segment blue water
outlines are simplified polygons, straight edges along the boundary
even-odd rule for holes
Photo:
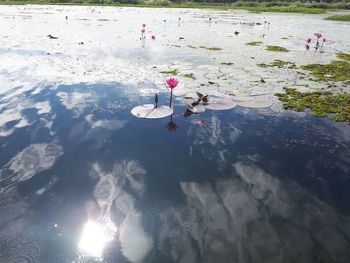
[[[0,138],[0,262],[58,262],[311,262],[350,262],[350,125],[292,112],[277,113],[269,109],[256,110],[237,107],[228,111],[207,111],[199,115],[184,116],[185,108],[176,100],[172,119],[147,120],[135,118],[129,111],[135,106],[153,102],[153,97],[137,97],[130,92],[131,86],[120,83],[107,83],[96,85],[82,83],[78,85],[45,86],[39,93],[26,92],[9,99],[5,97],[16,90],[12,90],[0,97],[0,105],[7,103],[0,111],[4,119],[7,111],[27,101],[31,104],[20,112],[28,125],[16,128],[20,120],[7,122],[1,129],[9,134]],[[81,246],[84,226],[88,220],[115,225],[111,239],[103,244],[103,251],[99,254]],[[35,106],[39,102],[49,102],[51,109],[41,114]],[[89,242],[95,247],[102,243],[95,232]],[[159,104],[168,104],[168,95],[161,95]],[[194,124],[199,120],[204,120],[203,124]],[[168,130],[170,124],[174,131]]]

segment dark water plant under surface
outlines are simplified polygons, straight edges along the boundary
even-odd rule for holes
[[[287,109],[298,111],[303,111],[310,108],[312,115],[320,117],[327,117],[333,120],[340,122],[346,122],[350,125],[350,94],[340,94],[334,95],[330,92],[300,92],[295,89],[291,88],[283,88],[287,93],[277,93],[275,94],[282,103],[282,108]]]

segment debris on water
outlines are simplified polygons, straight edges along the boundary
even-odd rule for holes
[[[55,37],[50,34],[46,37],[49,37],[51,39],[58,39],[58,37]]]

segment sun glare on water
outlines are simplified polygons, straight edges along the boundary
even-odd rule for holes
[[[104,248],[106,247],[107,243],[113,240],[115,233],[117,229],[115,225],[111,222],[109,222],[102,224],[96,221],[88,220],[84,226],[82,232],[79,244],[79,248],[88,254],[93,257],[101,257],[103,253]]]

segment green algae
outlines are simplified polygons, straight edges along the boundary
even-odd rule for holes
[[[337,56],[339,59],[350,61],[350,54],[342,53],[338,53]]]
[[[168,74],[176,76],[177,74],[178,76],[178,70],[176,69],[169,71],[161,71],[160,73],[164,74]]]
[[[266,50],[274,52],[289,52],[289,50],[285,48],[278,46],[268,46],[267,45]]]
[[[263,42],[249,42],[244,45],[255,46],[261,46],[259,45],[263,44]]]
[[[327,81],[339,81],[350,80],[350,63],[345,61],[333,61],[329,64],[314,64],[304,65],[300,67],[300,68],[304,70],[311,71],[311,73],[310,74],[320,80]]]
[[[269,64],[262,63],[260,64],[255,64],[259,67],[265,68],[269,67],[273,67],[284,68],[293,69],[297,68],[295,64],[295,63],[280,60],[276,60]]]
[[[322,92],[300,92],[293,88],[283,88],[287,93],[277,93],[275,94],[282,103],[282,108],[287,110],[304,111],[310,108],[312,116],[323,117],[328,117],[328,118],[338,122],[346,122],[350,125],[350,94],[340,94],[334,95],[330,92],[326,91]]]

